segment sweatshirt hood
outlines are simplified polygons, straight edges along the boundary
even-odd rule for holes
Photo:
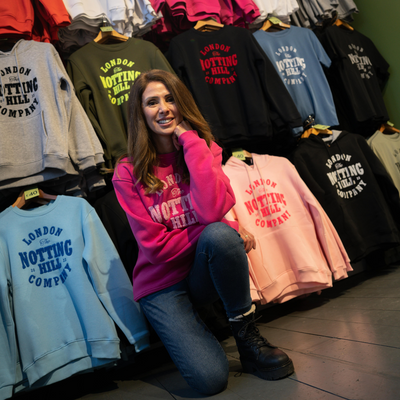
[[[232,168],[236,169],[241,172],[246,171],[247,179],[248,177],[249,188],[251,191],[256,208],[260,219],[263,219],[263,216],[260,210],[259,203],[260,202],[257,198],[255,192],[256,186],[254,185],[254,181],[258,181],[258,185],[262,185],[265,196],[260,196],[262,197],[261,201],[265,203],[269,211],[269,206],[268,193],[264,178],[262,175],[261,171],[268,162],[271,156],[265,156],[261,157],[257,154],[252,153],[253,164],[251,167],[244,162],[234,156],[230,157],[226,164]]]
[[[18,53],[24,48],[25,44],[27,41],[23,39],[21,39],[13,46],[11,50],[6,52],[0,51],[0,62],[5,59],[12,58],[14,58],[17,70],[16,72],[18,77],[18,81],[21,91],[21,92],[24,96],[25,92],[21,81],[20,72],[20,68],[18,60]],[[0,82],[1,96],[3,102],[5,101],[4,84],[2,77],[3,73],[0,71]],[[0,70],[2,69],[0,65]]]

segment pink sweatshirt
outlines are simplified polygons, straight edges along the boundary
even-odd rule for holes
[[[178,283],[187,276],[193,263],[196,246],[199,236],[207,224],[223,221],[237,230],[239,224],[225,220],[224,216],[236,202],[229,180],[222,170],[222,149],[213,142],[210,149],[204,140],[198,137],[196,131],[188,131],[179,136],[179,142],[183,147],[185,160],[190,173],[190,185],[183,184],[181,171],[176,166],[177,152],[159,155],[160,165],[154,169],[156,176],[164,182],[164,189],[154,194],[146,194],[142,184],[135,185],[136,181],[133,172],[133,166],[124,159],[115,169],[113,183],[118,200],[127,215],[130,225],[139,247],[139,256],[133,272],[133,288],[135,300]]]
[[[256,248],[248,253],[253,301],[260,300],[262,304],[270,302],[283,302],[300,295],[317,291],[332,286],[332,276],[337,280],[348,277],[347,272],[352,270],[347,253],[333,225],[317,200],[300,177],[295,168],[286,158],[266,155],[252,154],[254,165],[250,166],[235,157],[231,157],[222,169],[230,179],[236,198],[236,204],[226,217],[235,220],[256,238]]]

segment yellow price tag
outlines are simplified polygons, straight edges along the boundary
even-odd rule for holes
[[[243,151],[243,149],[236,149],[232,150],[232,155],[237,158],[241,160],[245,160],[246,159],[245,155]]]
[[[35,188],[27,190],[24,192],[24,196],[25,200],[39,196],[39,190],[38,188]]]
[[[388,123],[386,124],[392,127],[395,125],[389,121],[385,122]]]
[[[113,31],[113,27],[111,26],[107,26],[103,27],[100,27],[100,30],[103,32],[108,32]]]
[[[324,130],[329,128],[331,126],[329,126],[318,124],[314,125],[313,128],[320,130]]]
[[[273,17],[269,17],[271,18],[267,18],[271,21],[271,23],[278,25],[281,23],[281,20],[277,19],[279,18]]]

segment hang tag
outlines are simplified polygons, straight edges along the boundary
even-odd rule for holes
[[[280,25],[279,24],[281,23],[281,19],[280,21],[277,17],[269,17],[268,19],[270,20],[272,24]]]
[[[24,192],[24,196],[25,200],[27,200],[31,198],[38,197],[39,195],[39,189],[37,188],[32,188],[34,189],[29,189]]]
[[[113,31],[113,27],[111,26],[103,26],[105,27],[100,27],[100,30],[103,32],[109,32]]]
[[[245,155],[243,151],[243,149],[232,149],[232,155],[237,158],[244,161],[246,159]]]
[[[329,128],[331,126],[329,126],[318,124],[314,125],[313,128],[320,130],[325,130]]]

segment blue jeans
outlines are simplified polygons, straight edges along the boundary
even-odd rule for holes
[[[248,264],[243,242],[239,235],[234,229],[221,222],[208,225],[201,234],[197,244],[195,259],[189,275],[186,279],[170,287],[140,299],[140,304],[147,318],[166,348],[178,369],[189,385],[198,392],[208,395],[216,394],[226,388],[229,372],[229,364],[224,351],[217,340],[200,318],[196,311],[196,307],[214,302],[220,297],[229,318],[249,311],[252,302],[250,294]]]

